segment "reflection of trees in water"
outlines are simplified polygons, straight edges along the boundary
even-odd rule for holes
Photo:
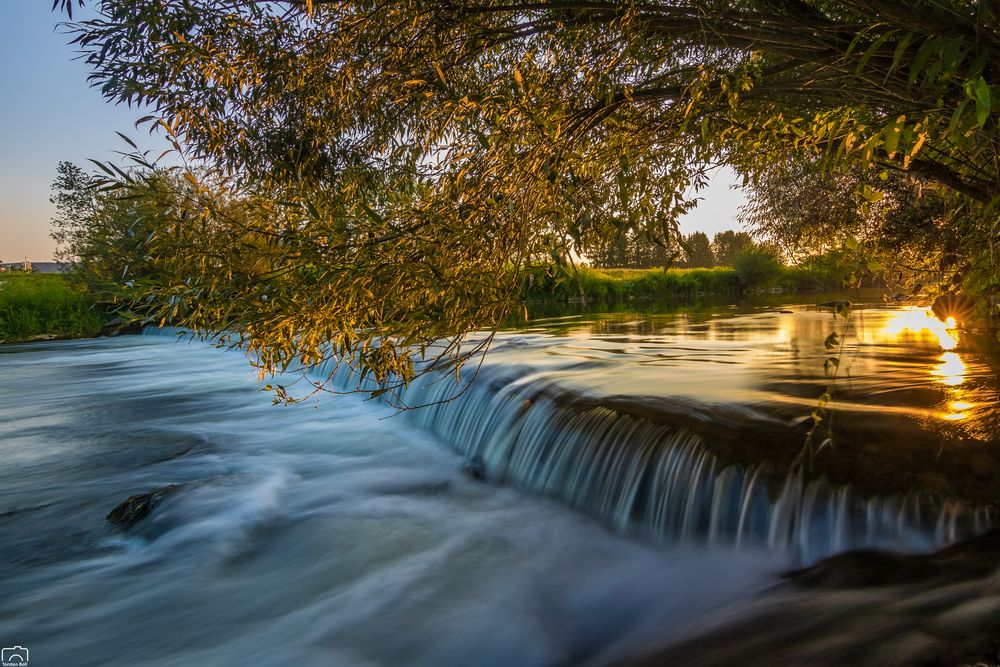
[[[828,380],[823,371],[823,360],[829,355],[822,345],[832,323],[829,311],[810,307],[779,311],[733,312],[734,306],[723,305],[680,312],[656,313],[621,312],[584,315],[566,320],[538,324],[536,330],[557,335],[586,335],[617,344],[641,343],[643,363],[658,357],[701,374],[712,373],[704,355],[711,354],[726,363],[742,366],[743,384],[779,399],[811,402],[824,390]],[[891,409],[921,420],[929,413],[933,419],[956,423],[988,418],[995,410],[995,402],[988,397],[997,390],[992,372],[980,359],[982,351],[962,340],[959,332],[937,319],[929,309],[913,307],[895,310],[860,307],[853,314],[840,377],[837,382],[838,409]],[[626,363],[634,350],[625,347],[616,353],[616,363]],[[666,374],[662,381],[669,385],[673,378]],[[734,398],[740,388],[733,387]]]
[[[750,460],[776,462],[785,450],[798,452],[804,436],[803,424],[831,379],[824,374],[823,361],[829,354],[822,344],[834,321],[830,311],[812,306],[794,306],[780,310],[744,310],[726,305],[672,313],[625,312],[581,315],[534,324],[532,332],[560,336],[575,335],[571,341],[538,337],[531,342],[532,354],[543,348],[556,363],[543,372],[552,381],[643,405],[678,399],[688,400],[706,412],[725,407],[752,407],[755,413],[780,420],[766,428],[752,418],[739,428],[736,449]],[[922,308],[889,309],[884,306],[852,309],[851,329],[833,404],[834,447],[822,450],[815,469],[838,483],[868,484],[873,488],[922,488],[981,499],[1000,496],[1000,477],[984,477],[1000,470],[1000,412],[996,408],[997,376],[989,364],[1000,361],[970,333],[952,331]]]

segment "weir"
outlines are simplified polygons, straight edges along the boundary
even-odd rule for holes
[[[660,423],[601,405],[599,398],[575,396],[556,382],[540,378],[526,368],[486,364],[462,395],[448,377],[423,376],[401,392],[405,403],[425,406],[402,415],[438,436],[471,461],[481,462],[486,479],[561,500],[613,526],[619,532],[636,534],[659,543],[706,543],[714,545],[759,546],[792,551],[803,564],[848,549],[881,548],[909,551],[928,551],[985,532],[996,522],[991,510],[920,492],[885,497],[861,494],[849,485],[833,486],[824,479],[809,479],[802,469],[782,477],[767,462],[745,465],[723,463],[703,436],[687,426]],[[338,369],[334,382],[342,388],[354,388],[357,379]],[[315,375],[326,377],[332,364],[315,369]],[[379,387],[369,380],[362,387],[370,391]],[[692,422],[688,416],[677,414],[677,422]]]
[[[778,473],[768,461],[732,463],[719,456],[713,438],[724,430],[738,447],[741,431],[753,429],[782,429],[782,424],[753,424],[753,412],[719,416],[723,429],[711,423],[712,413],[692,418],[696,404],[681,402],[655,419],[628,413],[618,398],[580,395],[523,365],[487,363],[460,396],[453,375],[423,375],[399,394],[407,405],[425,405],[400,416],[431,432],[481,468],[487,481],[560,500],[610,525],[616,531],[659,543],[768,548],[789,552],[804,564],[849,549],[880,548],[911,552],[928,551],[980,534],[998,523],[995,511],[921,491],[885,496],[864,493],[850,485],[833,485],[823,478],[812,478],[800,467],[790,474]],[[331,361],[309,370],[312,377],[324,379],[332,374],[335,387],[346,390],[358,387],[358,378]],[[369,392],[380,388],[368,378],[359,387]]]

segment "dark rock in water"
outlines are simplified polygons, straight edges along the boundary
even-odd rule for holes
[[[462,472],[474,480],[479,481],[486,481],[485,465],[481,456],[479,455],[474,455],[462,468]]]
[[[189,453],[194,450],[197,445],[193,444],[168,454],[165,456],[157,460],[157,462],[163,462],[172,460],[183,457]]]
[[[706,667],[771,667],[778,665],[841,667],[923,667],[994,666],[1000,664],[1000,530],[996,530],[931,554],[915,556],[871,551],[844,553],[785,576],[792,582],[741,606],[739,613],[729,612],[685,637],[671,638],[666,628],[667,645],[645,647],[637,654],[612,663],[618,667],[673,667],[678,665]]]
[[[128,529],[149,515],[164,499],[180,490],[180,485],[172,484],[162,488],[134,495],[128,498],[115,507],[106,517],[107,521],[113,525],[124,530]]]
[[[120,316],[116,316],[103,324],[99,333],[100,336],[111,337],[130,334],[132,335],[141,333],[142,325],[137,322],[129,320]]]
[[[832,308],[841,307],[846,307],[848,308],[852,306],[852,302],[848,300],[832,300],[817,304],[818,307]]]
[[[842,553],[823,560],[807,568],[786,573],[785,577],[799,587],[830,589],[872,587],[912,583],[924,583],[938,585],[986,577],[1000,566],[1000,528],[931,554],[919,555],[908,555],[889,552],[865,550]]]
[[[932,312],[940,321],[945,322],[950,318],[954,318],[957,323],[967,322],[975,316],[976,306],[975,302],[971,299],[961,294],[952,292],[940,296],[936,298],[932,306]]]

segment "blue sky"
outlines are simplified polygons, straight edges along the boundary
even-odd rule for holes
[[[115,133],[116,129],[139,141],[145,136],[131,125],[143,112],[109,104],[86,84],[87,68],[74,58],[74,50],[66,44],[68,38],[56,30],[61,16],[50,12],[51,0],[0,0],[0,113],[0,261],[51,260],[55,244],[49,237],[49,221],[55,211],[48,200],[58,161],[68,160],[86,167],[88,158],[108,160],[115,157],[113,151],[127,148]],[[710,233],[737,227],[734,217],[743,197],[730,189],[733,179],[729,171],[719,171],[710,187],[700,194],[705,199],[696,210],[682,221],[683,232],[701,230]],[[139,145],[150,145],[148,138]]]
[[[58,161],[67,160],[83,165],[87,158],[114,159],[113,151],[127,148],[114,132],[121,131],[132,136],[140,136],[131,123],[141,115],[134,110],[107,104],[96,91],[89,88],[86,81],[87,70],[83,63],[74,60],[75,52],[66,44],[68,38],[55,30],[61,16],[50,11],[51,0],[0,0],[0,114],[0,261],[16,261],[24,258],[39,261],[51,259],[55,244],[49,238],[49,221],[55,211],[48,200]]]

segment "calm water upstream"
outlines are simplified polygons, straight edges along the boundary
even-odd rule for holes
[[[349,395],[275,408],[240,355],[159,335],[0,347],[0,518],[5,546],[0,564],[0,643],[29,648],[32,665],[244,665],[259,661],[301,665],[610,665],[642,648],[683,638],[781,594],[780,571],[850,547],[875,545],[921,552],[996,525],[998,451],[996,357],[978,337],[946,329],[920,309],[865,309],[857,320],[838,386],[833,442],[804,468],[797,465],[807,417],[824,385],[822,340],[834,324],[829,313],[800,305],[781,309],[710,309],[695,313],[570,315],[541,320],[501,335],[474,385],[456,401],[399,415],[386,405]],[[113,531],[103,517],[125,497],[170,484],[182,486],[130,532]],[[416,384],[404,397],[415,404],[448,396],[456,387],[439,382]],[[469,460],[487,477],[484,485],[461,471]]]

